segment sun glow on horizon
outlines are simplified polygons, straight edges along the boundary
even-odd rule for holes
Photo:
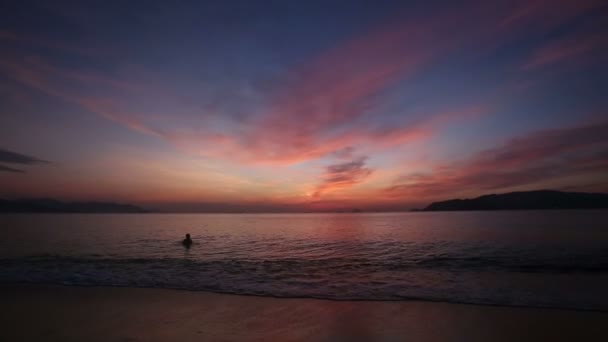
[[[608,191],[605,178],[608,125],[604,88],[607,29],[599,24],[600,2],[510,2],[407,6],[402,4],[356,6],[312,3],[288,14],[271,4],[252,8],[247,21],[237,20],[230,4],[214,6],[198,2],[187,14],[167,5],[163,11],[143,4],[126,4],[124,13],[139,13],[133,26],[130,18],[98,4],[93,11],[80,4],[27,7],[34,17],[47,19],[34,25],[30,19],[0,14],[6,23],[0,31],[0,97],[0,198],[45,197],[73,200],[115,200],[173,206],[196,204],[218,207],[271,207],[280,210],[350,207],[386,209],[418,207],[436,199],[514,190],[549,189]],[[170,31],[156,25],[165,21]],[[68,35],[66,27],[79,27]],[[235,25],[227,31],[226,21]]]

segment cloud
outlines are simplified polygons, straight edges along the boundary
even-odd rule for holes
[[[105,76],[99,72],[61,68],[48,61],[37,58],[23,59],[19,53],[13,58],[0,60],[0,68],[18,82],[76,105],[137,132],[161,139],[183,150],[205,157],[225,159],[246,164],[290,165],[326,157],[352,146],[366,145],[370,149],[384,149],[426,139],[435,134],[443,122],[468,116],[469,108],[449,109],[427,114],[423,120],[411,123],[414,112],[406,110],[400,115],[401,122],[383,122],[374,111],[384,92],[406,81],[455,50],[467,47],[474,41],[481,46],[487,42],[502,41],[522,23],[533,23],[547,16],[547,27],[554,27],[592,8],[595,4],[547,6],[547,2],[522,2],[498,6],[483,3],[469,8],[448,8],[418,20],[400,16],[346,40],[294,66],[276,81],[277,89],[265,93],[264,106],[243,120],[226,125],[220,121],[231,113],[214,117],[205,113],[192,113],[196,120],[205,120],[204,124],[172,113],[162,113],[166,122],[170,119],[172,126],[158,125],[148,112],[132,103],[126,103],[133,93],[146,94],[148,86]],[[22,38],[10,32],[0,32],[8,40],[22,40],[26,44],[42,44],[36,40]],[[152,108],[167,93],[156,96],[144,96]],[[71,50],[56,48],[64,53]],[[449,118],[442,122],[437,118]]]
[[[65,41],[55,39],[48,36],[37,36],[30,34],[26,34],[4,29],[0,29],[0,41],[6,44],[14,43],[21,44],[26,44],[34,47],[46,49],[54,51],[58,51],[75,54],[87,57],[98,57],[101,55],[106,58],[112,56],[108,49],[100,49],[98,41],[94,46],[86,46],[71,44]]]
[[[384,139],[386,128],[370,126],[357,121],[372,107],[377,95],[430,61],[436,50],[422,35],[431,27],[406,24],[391,24],[345,42],[290,70],[281,81],[281,90],[272,93],[264,112],[248,119],[246,123],[221,133],[213,130],[212,124],[194,131],[188,121],[175,117],[176,128],[154,127],[148,115],[135,113],[120,102],[120,96],[139,89],[128,82],[112,79],[90,71],[75,71],[57,67],[40,58],[17,58],[0,60],[0,68],[20,83],[79,106],[138,132],[161,138],[181,148],[203,156],[226,158],[245,163],[276,164],[292,164],[319,158],[354,144],[363,143],[386,145],[403,143],[428,136],[427,132],[422,133],[420,127],[412,127],[408,124],[393,125]]]
[[[18,169],[10,167],[0,164],[0,172],[4,172],[21,173],[25,173],[25,171],[21,169]]]
[[[49,162],[42,160],[29,156],[15,152],[3,149],[0,149],[0,172],[25,173],[25,170],[15,168],[4,165],[2,165],[6,163],[11,164],[23,165],[44,164]]]
[[[139,87],[122,81],[111,79],[93,72],[78,72],[55,67],[45,60],[38,57],[25,58],[23,61],[5,57],[0,59],[0,69],[20,83],[47,94],[79,106],[98,115],[139,132],[160,137],[161,132],[144,123],[139,116],[120,110],[117,101],[106,96],[93,97],[85,92],[95,87],[108,90],[125,92]]]
[[[323,178],[322,183],[317,186],[312,194],[312,197],[319,197],[328,192],[351,187],[356,184],[363,182],[366,178],[372,174],[373,170],[369,168],[365,167],[367,157],[359,157],[347,162],[343,162],[327,166]]]
[[[471,27],[463,28],[465,10],[456,14],[446,10],[433,16],[433,20],[404,20],[400,16],[368,31],[342,42],[290,69],[277,82],[281,88],[268,94],[267,106],[257,115],[252,115],[243,123],[238,122],[221,132],[214,130],[213,121],[195,130],[189,121],[174,115],[171,120],[176,124],[172,128],[155,126],[147,113],[135,113],[132,106],[125,105],[120,99],[123,95],[142,91],[145,87],[120,80],[116,80],[91,71],[61,69],[39,58],[5,60],[0,62],[0,66],[17,81],[74,104],[135,131],[162,139],[184,150],[206,157],[228,159],[239,163],[289,165],[325,157],[350,146],[365,145],[378,149],[387,148],[429,138],[436,131],[435,116],[445,113],[429,113],[422,122],[411,123],[406,120],[388,125],[370,124],[372,115],[380,94],[410,77],[457,45],[454,38],[459,33],[468,38]],[[414,113],[406,113],[401,116],[406,119]],[[158,97],[146,96],[154,102]],[[24,41],[33,45],[36,40]],[[11,35],[13,40],[19,36]]]
[[[348,146],[334,152],[331,157],[334,157],[340,160],[349,160],[354,158],[355,150],[352,146]]]
[[[33,164],[48,163],[47,161],[42,160],[22,154],[10,151],[4,149],[0,149],[0,162],[29,165],[29,164]]]
[[[569,61],[588,55],[599,49],[600,47],[605,45],[608,41],[605,35],[592,34],[592,35],[583,36],[577,35],[555,40],[541,47],[534,52],[530,58],[521,68],[525,70],[531,70]]]
[[[427,198],[448,197],[452,194],[465,191],[481,192],[525,185],[548,183],[569,177],[583,177],[604,172],[608,167],[608,122],[600,122],[582,126],[540,131],[510,141],[502,146],[479,152],[472,159],[447,165],[438,165],[431,173],[407,175],[402,176],[395,185],[386,190],[391,196],[407,198]]]
[[[294,81],[286,83],[285,90],[274,99],[267,114],[262,117],[257,128],[253,132],[250,142],[260,142],[260,147],[286,159],[296,159],[301,155],[307,155],[309,151],[319,144],[343,145],[353,138],[353,133],[358,136],[368,133],[366,129],[356,124],[356,120],[363,116],[373,105],[376,95],[413,73],[432,58],[435,51],[421,42],[417,36],[426,30],[414,25],[403,25],[396,27],[390,25],[353,39],[331,49],[292,71]],[[350,125],[355,126],[345,132],[335,132],[337,128]],[[322,155],[327,151],[317,151]]]
[[[511,5],[510,9],[499,23],[499,27],[510,29],[523,28],[530,25],[534,25],[539,26],[545,29],[550,29],[558,26],[603,5],[603,0],[558,1],[548,0],[524,0],[522,1],[508,1],[507,3]]]

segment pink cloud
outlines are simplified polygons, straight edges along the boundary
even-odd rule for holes
[[[374,96],[415,72],[419,68],[430,61],[436,51],[421,43],[421,36],[428,27],[420,27],[410,24],[406,24],[386,26],[337,46],[291,71],[293,78],[285,84],[284,91],[273,99],[268,111],[256,122],[256,126],[244,137],[245,144],[257,152],[261,152],[270,161],[289,163],[317,158],[360,141],[371,138],[374,134],[370,129],[356,123],[357,119],[363,116],[374,102]]]
[[[158,129],[146,113],[136,113],[120,102],[120,95],[144,91],[145,86],[110,78],[94,72],[64,70],[40,61],[5,61],[3,69],[21,83],[80,106],[103,117],[136,131],[163,139],[182,149],[204,156],[222,158],[242,163],[286,165],[317,159],[351,146],[364,145],[371,149],[380,149],[422,140],[431,136],[446,123],[457,118],[473,117],[486,108],[465,108],[448,112],[431,113],[417,123],[398,123],[388,128],[371,126],[361,119],[370,114],[379,94],[414,75],[418,71],[454,49],[468,44],[472,40],[488,41],[502,37],[495,28],[480,29],[481,25],[493,23],[498,11],[489,5],[481,5],[472,9],[466,8],[434,14],[431,20],[405,22],[396,20],[342,43],[290,70],[280,93],[271,94],[266,112],[226,132],[218,132],[210,125],[193,129],[186,120],[174,119],[181,126]],[[561,22],[585,11],[593,5],[560,6],[556,9],[548,8],[546,2],[518,3],[508,11],[499,15],[507,21],[506,26],[524,21],[528,22],[549,12],[554,21]],[[100,87],[107,91],[94,97],[80,93],[78,87]],[[481,24],[471,24],[469,9],[480,17]]]
[[[137,92],[141,90],[139,85],[106,77],[94,72],[61,69],[39,58],[21,61],[16,58],[8,58],[1,61],[4,71],[18,81],[40,91],[78,105],[101,116],[139,132],[159,137],[188,150],[206,156],[218,156],[248,163],[290,164],[318,158],[358,142],[383,139],[377,135],[377,131],[352,122],[367,110],[375,95],[412,73],[428,60],[433,51],[421,48],[413,37],[420,31],[415,27],[390,25],[336,47],[291,71],[292,78],[284,84],[284,91],[273,98],[267,112],[236,132],[220,133],[207,129],[195,131],[188,127],[161,130],[153,127],[145,116],[125,109],[112,94]],[[389,137],[396,142],[404,142],[424,135],[417,131],[411,133],[409,127],[403,127],[400,131],[392,130]],[[103,89],[103,95],[92,96],[81,90],[92,88],[96,90]],[[214,146],[206,149],[199,146]]]
[[[284,98],[277,99],[280,108],[290,108],[291,112],[285,111],[282,118],[277,110],[269,112],[240,135],[203,131],[157,128],[149,124],[146,116],[123,110],[121,104],[112,96],[91,96],[82,89],[107,89],[111,94],[116,91],[125,93],[141,91],[142,87],[136,84],[108,78],[92,72],[78,72],[57,68],[38,58],[29,58],[23,61],[0,59],[0,68],[19,82],[45,93],[62,99],[135,131],[163,139],[186,151],[204,156],[225,159],[243,163],[287,165],[320,158],[355,145],[366,145],[369,149],[386,148],[429,138],[442,124],[454,119],[467,118],[480,110],[472,108],[438,114],[430,113],[424,120],[385,128],[368,127],[362,124],[354,124],[348,129],[333,135],[332,130],[346,124],[360,114],[363,109],[357,108],[357,97],[374,93],[379,85],[368,88],[360,87],[355,97],[335,96],[320,101],[336,102],[335,108],[344,108],[344,115],[330,115],[326,117],[317,111],[310,123],[302,108],[306,108],[306,97],[286,96],[291,107],[283,107]],[[337,80],[326,93],[345,91]],[[309,87],[297,82],[294,86],[298,89]],[[311,91],[310,98],[321,95]],[[300,103],[305,107],[299,108]]]
[[[80,84],[84,81],[90,86],[92,81],[94,84],[105,83],[123,90],[126,85],[118,81],[114,81],[93,75],[80,74],[75,72],[66,72],[62,70],[51,66],[44,61],[38,58],[28,58],[24,61],[17,62],[9,59],[0,59],[0,70],[11,76],[17,81],[44,93],[60,98],[64,101],[78,105],[85,109],[104,117],[105,118],[140,132],[157,136],[162,136],[161,133],[146,125],[139,119],[127,113],[121,113],[116,110],[114,102],[112,100],[87,96],[83,95],[76,91],[71,91],[65,85],[65,80],[71,81]]]
[[[608,122],[600,122],[582,126],[540,131],[509,141],[505,145],[483,151],[468,160],[452,164],[436,166],[432,173],[406,175],[399,179],[397,184],[386,190],[390,196],[402,198],[444,198],[463,191],[473,191],[478,193],[518,186],[537,184],[569,177],[586,175],[605,171],[608,164]]]
[[[511,5],[511,9],[507,12],[503,19],[499,24],[500,27],[511,30],[528,25],[537,25],[547,29],[551,29],[603,5],[603,0],[558,1],[548,0],[524,0],[520,1],[509,1],[506,3]]]
[[[342,162],[328,166],[325,171],[322,178],[322,183],[318,185],[312,195],[314,197],[319,197],[328,192],[351,187],[356,184],[363,182],[368,176],[372,174],[373,170],[369,168],[365,167],[366,157],[360,157],[346,162]]]
[[[561,40],[554,41],[540,48],[532,55],[530,59],[522,68],[525,70],[531,70],[562,62],[571,61],[592,53],[608,43],[608,37],[600,35],[589,35],[584,37],[576,36],[571,36]]]

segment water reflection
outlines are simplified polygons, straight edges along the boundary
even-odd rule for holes
[[[291,297],[295,296],[342,299],[376,299],[391,300],[407,298],[530,305],[562,305],[567,297],[569,307],[608,307],[608,298],[600,294],[608,283],[607,216],[605,211],[566,212],[353,214],[318,214],[192,215],[4,215],[0,234],[0,281],[26,281],[110,285],[170,287],[237,293]],[[194,242],[190,250],[181,245],[180,240],[187,233],[192,234]],[[552,283],[551,288],[543,290],[539,283]],[[574,294],[570,288],[581,289]]]

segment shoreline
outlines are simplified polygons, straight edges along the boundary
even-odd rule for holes
[[[293,300],[305,300],[338,302],[351,302],[355,303],[359,302],[368,303],[399,303],[414,302],[477,306],[488,307],[523,309],[540,309],[579,312],[603,313],[608,314],[608,310],[598,309],[549,306],[506,304],[465,302],[436,299],[430,299],[414,297],[409,298],[405,297],[397,299],[349,298],[329,298],[308,296],[285,296],[245,293],[215,291],[211,290],[198,290],[183,288],[157,287],[147,286],[98,285],[74,284],[43,283],[16,283],[0,283],[0,290],[5,287],[70,287],[100,289],[150,289],[208,294],[213,295],[221,295],[245,297]]]
[[[371,340],[456,341],[514,341],[608,339],[608,313],[604,312],[520,307],[511,307],[412,300],[396,301],[342,301],[307,298],[281,298],[226,294],[173,289],[23,284],[1,284],[0,296],[4,309],[0,311],[0,340],[46,341],[198,341],[202,340],[245,341],[255,340],[284,341],[367,341]]]

